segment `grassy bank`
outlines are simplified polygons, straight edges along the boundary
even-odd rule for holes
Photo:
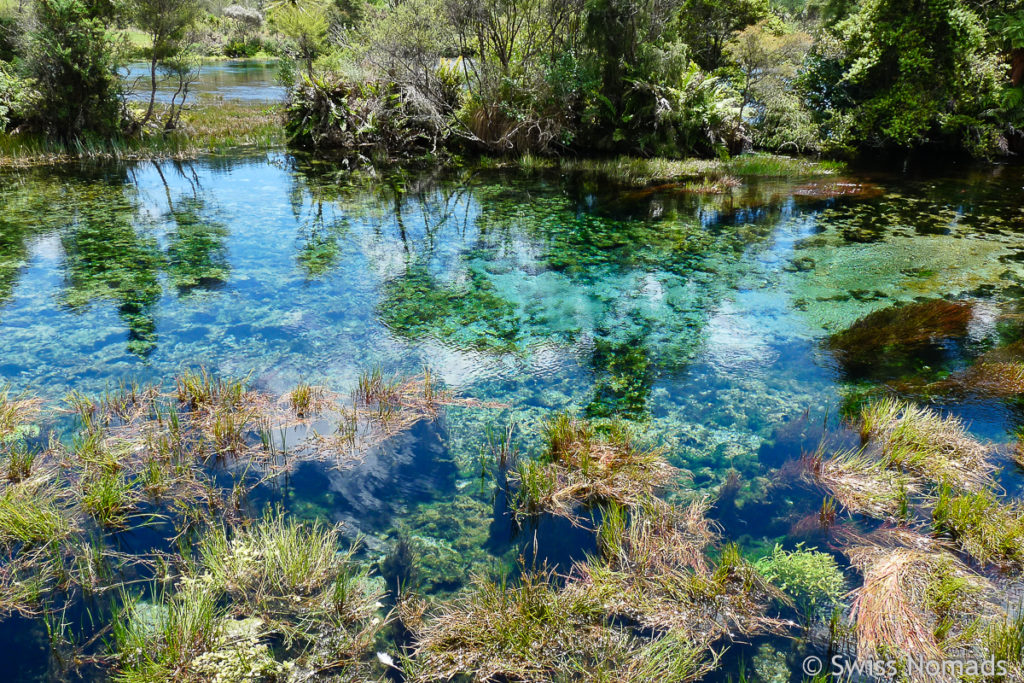
[[[119,138],[111,141],[86,139],[67,144],[43,136],[0,134],[0,167],[24,166],[64,162],[83,158],[114,159],[187,158],[210,153],[218,153],[237,148],[251,148],[262,149],[283,145],[286,139],[281,116],[282,105],[255,104],[217,101],[200,103],[182,115],[182,128],[175,131],[135,137]]]
[[[842,162],[756,153],[737,156],[726,160],[712,159],[680,159],[621,157],[610,159],[563,159],[557,164],[560,169],[567,172],[598,174],[625,185],[640,187],[656,183],[678,182],[700,178],[722,179],[735,176],[754,177],[806,177],[836,174],[845,168]]]

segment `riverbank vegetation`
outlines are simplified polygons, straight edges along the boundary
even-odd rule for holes
[[[5,7],[0,49],[0,129],[41,133],[71,145],[84,138],[110,140],[177,130],[202,57],[270,55],[283,59],[282,78],[290,87],[286,126],[292,143],[345,158],[349,164],[472,153],[555,156],[723,157],[753,150],[850,156],[927,150],[986,157],[1016,152],[1024,141],[1018,129],[1024,119],[1022,13],[1013,3],[941,2],[918,7],[903,0],[864,0],[850,3],[774,2],[767,0],[679,0],[675,2],[550,0],[513,4],[492,0],[411,0],[396,4],[310,0],[257,5],[217,3],[212,0],[136,0],[92,4],[77,0],[27,0]],[[117,70],[131,57],[146,59],[148,70],[141,111],[135,111]],[[156,109],[154,94],[158,76],[177,83],[175,98]]]

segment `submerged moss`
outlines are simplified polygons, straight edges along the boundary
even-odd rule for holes
[[[836,353],[843,366],[851,376],[860,377],[867,373],[874,377],[900,377],[916,364],[927,363],[930,358],[941,357],[945,343],[965,338],[972,315],[972,305],[968,302],[934,300],[894,306],[874,312],[859,320],[844,331],[831,336],[827,347]]]

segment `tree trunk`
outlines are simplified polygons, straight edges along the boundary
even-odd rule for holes
[[[148,108],[140,128],[146,124],[151,118],[153,113],[155,102],[155,95],[157,87],[156,82],[156,75],[157,61],[154,48],[154,53],[151,59],[151,74],[151,94]]]
[[[1024,49],[1015,49],[1011,56],[1011,81],[1013,86],[1019,86],[1024,80]]]

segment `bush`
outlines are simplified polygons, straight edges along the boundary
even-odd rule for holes
[[[4,62],[0,62],[0,131],[4,131],[17,126],[25,121],[35,106],[38,98],[32,82],[18,77],[10,66]]]
[[[429,152],[437,145],[439,135],[417,121],[404,93],[395,83],[382,81],[343,82],[304,74],[291,91],[287,111],[286,128],[294,143],[322,151],[341,152],[349,161],[357,164],[376,159],[388,159],[417,156]]]
[[[121,83],[116,72],[118,51],[102,19],[93,16],[89,6],[80,0],[36,0],[26,40],[25,61],[27,72],[34,80],[40,96],[29,122],[39,130],[69,141],[87,132],[109,137],[118,132],[124,124],[124,111],[121,95]]]
[[[223,48],[223,54],[228,57],[235,58],[243,58],[252,57],[259,53],[261,49],[261,44],[258,39],[254,39],[247,41],[240,38],[230,38],[225,44]]]

